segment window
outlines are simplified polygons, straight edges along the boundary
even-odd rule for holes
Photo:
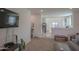
[[[48,27],[57,28],[72,28],[72,23],[71,16],[66,16],[64,17],[49,17],[45,18],[46,22]]]
[[[58,26],[58,23],[57,22],[53,22],[52,25],[53,29],[54,28]]]
[[[67,28],[71,28],[72,26],[71,16],[67,16],[65,19],[65,27]]]

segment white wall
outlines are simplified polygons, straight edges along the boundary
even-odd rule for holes
[[[77,34],[78,31],[79,34],[79,12],[78,11],[74,11],[73,14],[74,26],[74,30]]]
[[[8,29],[8,37],[7,41],[6,41],[6,31],[7,29],[0,29],[0,45],[2,45],[5,41],[8,42],[10,41],[14,41],[16,40],[12,38],[15,37],[11,35],[13,34],[14,35],[18,35],[18,37],[19,43],[21,38],[25,40],[26,44],[27,43],[30,41],[30,37],[31,25],[30,15],[30,11],[28,9],[22,8],[10,8],[10,10],[11,10],[18,13],[19,15],[19,27],[17,28],[12,28]],[[8,9],[9,9],[9,8],[8,7]]]
[[[36,36],[39,37],[41,34],[41,15],[39,14],[31,14],[31,22],[34,23],[34,34],[33,32],[34,35],[32,36]]]
[[[0,46],[1,46],[5,43],[6,39],[6,29],[0,29]]]

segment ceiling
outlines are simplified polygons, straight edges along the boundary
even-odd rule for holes
[[[72,14],[72,10],[79,11],[79,9],[77,8],[73,9],[67,8],[30,8],[32,14],[40,14],[48,16],[64,16],[71,15]]]

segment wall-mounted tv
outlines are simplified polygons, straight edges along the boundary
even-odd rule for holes
[[[18,14],[14,12],[7,9],[1,8],[0,9],[0,28],[7,28],[14,27],[18,27],[19,22],[19,18]]]

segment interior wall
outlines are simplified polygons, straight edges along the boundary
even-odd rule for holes
[[[15,41],[14,36],[15,35],[19,36],[18,37],[18,41],[19,43],[21,38],[22,39],[26,42],[26,44],[30,41],[30,37],[31,33],[30,35],[31,31],[31,24],[30,15],[30,11],[28,9],[24,8],[8,8],[8,9],[18,13],[19,15],[19,27],[17,28],[9,28],[8,31],[8,36],[6,41],[6,33],[7,29],[6,28],[4,29],[0,29],[0,45],[4,44],[6,42]],[[13,35],[13,36],[12,37],[12,35]]]
[[[0,29],[0,46],[1,46],[5,43],[6,39],[6,29]]]
[[[79,34],[79,11],[74,11],[73,13],[74,25],[74,30],[77,34],[78,31]]]
[[[31,24],[30,15],[31,15],[29,10],[25,8],[18,8],[20,9],[17,8],[13,10],[12,8],[12,10],[19,13],[19,28],[14,29],[14,34],[17,34],[18,35],[18,39],[20,42],[20,39],[26,40],[24,41],[27,43],[31,40],[30,36],[31,38]]]
[[[31,21],[34,25],[34,29],[33,36],[35,37],[39,37],[41,34],[41,15],[39,14],[31,14]]]

